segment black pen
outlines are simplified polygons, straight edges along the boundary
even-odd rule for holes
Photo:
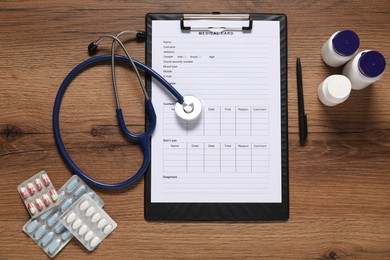
[[[304,106],[303,86],[302,79],[302,72],[300,58],[298,57],[296,61],[296,69],[297,83],[298,103],[298,107],[299,119],[298,117],[299,123],[299,137],[301,146],[303,146],[307,137],[308,133],[307,122],[307,117],[305,113]]]

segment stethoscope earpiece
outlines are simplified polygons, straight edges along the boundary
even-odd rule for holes
[[[91,56],[95,55],[97,51],[98,46],[95,42],[91,42],[88,46],[88,54]]]

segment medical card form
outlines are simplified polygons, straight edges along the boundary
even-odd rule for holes
[[[152,138],[151,185],[151,203],[280,203],[282,199],[281,149],[280,58],[280,26],[278,21],[253,21],[253,27],[250,32],[239,31],[208,30],[181,32],[179,20],[157,20],[153,21],[152,39],[152,68],[160,74],[184,95],[193,95],[199,98],[204,106],[199,118],[193,121],[183,121],[176,116],[174,109],[176,101],[156,81],[152,81],[152,99],[157,115],[157,126]],[[205,25],[208,21],[193,21],[200,26]],[[220,21],[225,27],[227,21]]]

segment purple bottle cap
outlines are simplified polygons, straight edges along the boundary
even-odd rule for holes
[[[334,50],[340,55],[343,56],[349,56],[355,53],[359,47],[360,43],[359,37],[358,36],[354,31],[348,30],[343,30],[336,34],[332,41]]]
[[[368,77],[376,77],[383,73],[385,69],[386,65],[386,62],[384,57],[380,52],[376,51],[369,51],[367,52],[363,52],[359,60],[358,64],[360,72],[364,75]]]

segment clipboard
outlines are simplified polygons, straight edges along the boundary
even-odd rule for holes
[[[178,68],[173,65],[157,65],[162,58],[165,62],[170,62],[170,58],[177,62],[183,57],[176,45],[169,45],[169,40],[152,43],[159,37],[165,37],[156,35],[158,30],[171,30],[164,26],[157,27],[163,20],[169,24],[174,23],[176,27],[168,27],[177,30],[177,35],[183,34],[184,36],[192,34],[196,37],[221,37],[232,35],[236,32],[244,37],[250,36],[253,31],[264,24],[264,30],[268,30],[267,25],[277,26],[277,63],[278,71],[275,77],[278,82],[277,87],[277,97],[274,101],[278,103],[276,116],[272,114],[272,108],[263,108],[260,101],[252,107],[248,107],[252,114],[263,109],[270,114],[268,122],[277,121],[279,130],[273,137],[278,145],[277,156],[278,163],[275,172],[273,167],[269,166],[270,171],[261,176],[272,176],[279,180],[274,186],[278,191],[276,195],[276,201],[266,199],[264,200],[252,201],[252,196],[236,201],[234,197],[235,185],[226,181],[225,185],[215,186],[207,190],[201,190],[196,183],[177,190],[169,189],[174,194],[169,197],[165,189],[159,193],[154,190],[155,185],[153,179],[160,181],[166,185],[175,186],[175,181],[181,179],[188,180],[192,176],[188,169],[189,161],[187,161],[187,168],[169,168],[174,173],[170,174],[153,171],[158,167],[152,161],[157,160],[163,160],[168,159],[163,150],[182,146],[183,142],[179,144],[165,143],[151,157],[152,162],[145,176],[145,191],[144,212],[146,221],[286,221],[289,217],[289,188],[288,165],[288,127],[287,104],[287,17],[283,14],[222,14],[218,13],[204,14],[170,14],[152,13],[146,15],[146,30],[147,34],[146,47],[146,64],[160,73],[181,92],[187,92],[181,89],[177,82],[172,82],[171,68]],[[262,145],[261,141],[259,146],[250,143],[247,147],[238,143],[233,144],[236,158],[238,158],[240,149],[251,147],[251,153],[257,152],[256,148],[269,148],[268,144]],[[226,175],[234,178],[234,176],[253,176],[248,173],[240,174],[239,169],[240,165],[238,159],[232,167],[225,169],[237,172]],[[203,150],[203,159],[207,160],[206,150],[213,145],[201,142],[202,137],[194,137],[188,140],[199,141],[200,149]],[[147,77],[146,82],[147,89],[156,108],[156,103],[154,99],[157,94],[153,87],[153,81]],[[218,176],[215,172],[208,173],[206,168],[208,164],[204,161],[199,161],[201,174],[206,179],[211,176]],[[157,127],[165,128],[165,114],[161,114],[161,116],[157,115]],[[225,195],[220,194],[209,201],[203,193],[217,193],[221,189]],[[161,43],[167,43],[165,51],[167,55],[159,54],[156,49]],[[193,201],[186,197],[188,189],[192,189],[193,196],[201,199]],[[191,147],[199,148],[196,144],[186,143],[182,151],[188,152]],[[248,191],[254,190],[254,194],[265,187],[248,186]],[[229,107],[218,107],[220,115],[225,110],[229,112]],[[218,148],[222,152],[225,147],[231,147],[221,143]],[[236,110],[235,115],[241,112],[239,107],[231,107]],[[161,107],[160,110],[169,111],[169,107]],[[253,160],[252,165],[258,165],[259,160]],[[191,58],[195,59],[202,55],[194,55],[186,59]],[[240,182],[243,177],[232,181]],[[196,78],[197,76],[186,72],[190,76]],[[240,126],[236,124],[236,134]],[[186,134],[190,133],[187,124]],[[161,58],[154,61],[158,54]],[[224,92],[224,86],[218,90]],[[178,166],[182,160],[177,159]],[[217,73],[217,69],[209,71]],[[249,75],[243,73],[242,78]],[[175,141],[183,139],[179,136]],[[256,172],[252,166],[254,177]],[[246,191],[245,186],[240,192]],[[209,115],[205,114],[203,121]],[[206,130],[203,125],[203,135]],[[271,148],[277,146],[271,143]],[[222,160],[219,166],[222,170]],[[229,41],[229,37],[222,40]],[[249,44],[252,38],[248,38]],[[169,105],[168,101],[163,103]],[[236,195],[241,196],[241,192]],[[228,201],[223,201],[225,197]],[[184,194],[180,194],[181,190]]]

